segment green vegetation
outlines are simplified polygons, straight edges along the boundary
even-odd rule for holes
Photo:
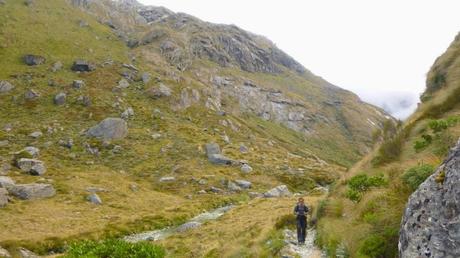
[[[117,239],[108,239],[110,240],[98,241],[89,241],[79,242],[71,245],[68,252],[64,257],[67,258],[97,258],[101,257],[122,258],[161,258],[165,256],[165,252],[163,248],[152,244],[148,242],[130,243]]]
[[[346,193],[346,197],[351,200],[355,202],[359,202],[361,200],[363,193],[367,191],[372,187],[379,187],[384,186],[388,183],[385,179],[383,173],[376,176],[369,176],[365,174],[360,174],[355,176],[354,176],[347,181],[348,188]]]
[[[433,173],[434,169],[435,168],[431,165],[427,164],[423,164],[407,169],[402,176],[402,181],[413,191],[415,191],[421,183],[422,183]]]

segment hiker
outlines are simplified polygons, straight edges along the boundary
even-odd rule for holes
[[[307,220],[307,213],[309,212],[309,208],[304,204],[304,200],[303,198],[299,198],[297,204],[294,209],[294,214],[296,215],[296,219],[297,223],[296,222],[297,228],[297,237],[299,245],[305,243],[306,234]]]

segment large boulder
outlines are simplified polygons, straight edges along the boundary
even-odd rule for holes
[[[286,185],[280,185],[264,193],[264,197],[268,198],[287,197],[291,196],[292,195]]]
[[[42,176],[46,172],[46,168],[43,161],[42,161],[35,159],[24,158],[20,158],[20,159],[16,161],[17,166],[23,171],[28,173],[32,175]]]
[[[5,176],[0,176],[0,188],[6,188],[15,184],[14,180],[9,177]]]
[[[215,143],[209,143],[205,145],[206,153],[209,161],[214,164],[223,165],[231,165],[236,163],[235,161],[221,154],[221,151],[219,145]]]
[[[399,255],[401,258],[418,257],[460,257],[460,141],[456,147],[452,149],[448,157],[434,172],[426,181],[422,183],[414,193],[410,196],[402,219],[399,242]]]
[[[248,189],[251,188],[252,184],[251,182],[244,180],[235,180],[235,183],[240,187],[244,189]]]
[[[20,199],[27,200],[32,200],[53,197],[56,193],[56,192],[54,188],[51,184],[43,184],[34,183],[30,184],[20,184],[12,186],[7,187],[9,193],[14,196]]]
[[[81,72],[88,72],[92,71],[96,69],[95,65],[87,61],[83,60],[76,60],[73,64],[71,68],[72,71]]]
[[[157,99],[163,97],[167,97],[171,96],[172,92],[171,89],[163,84],[158,85],[160,86],[150,88],[146,91],[147,95],[152,98]]]
[[[44,63],[45,63],[46,59],[42,56],[29,54],[23,57],[24,63],[30,66],[40,65]]]
[[[128,129],[126,121],[120,118],[106,118],[97,125],[88,129],[86,135],[89,137],[93,137],[105,140],[112,140],[121,139],[127,136],[128,132]]]
[[[9,92],[10,91],[14,89],[14,86],[10,83],[7,81],[2,80],[1,82],[0,80],[0,94]]]

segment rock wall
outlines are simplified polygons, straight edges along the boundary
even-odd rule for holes
[[[399,253],[401,258],[428,257],[440,258],[441,257],[460,257],[460,140],[451,151],[448,157],[426,181],[420,185],[418,189],[410,196],[402,221],[399,244]]]

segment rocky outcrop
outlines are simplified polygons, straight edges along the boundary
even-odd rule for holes
[[[435,258],[448,257],[460,257],[460,147],[460,140],[456,147],[452,149],[448,157],[436,170],[410,197],[403,216],[400,233],[399,246],[399,253],[401,258],[424,257],[431,257]]]
[[[209,143],[205,145],[206,152],[208,159],[212,164],[223,165],[231,165],[235,163],[235,161],[223,155],[221,152],[219,145],[215,143]]]
[[[17,184],[19,185],[9,186],[8,188],[8,192],[12,195],[20,199],[27,200],[32,200],[37,199],[48,198],[53,196],[57,193],[56,192],[53,186],[49,184]]]
[[[112,140],[121,139],[127,136],[128,130],[126,121],[120,118],[106,118],[97,125],[87,130],[86,136],[98,138],[104,140]]]
[[[268,198],[287,197],[291,196],[292,195],[286,185],[280,185],[264,193],[264,197]]]

